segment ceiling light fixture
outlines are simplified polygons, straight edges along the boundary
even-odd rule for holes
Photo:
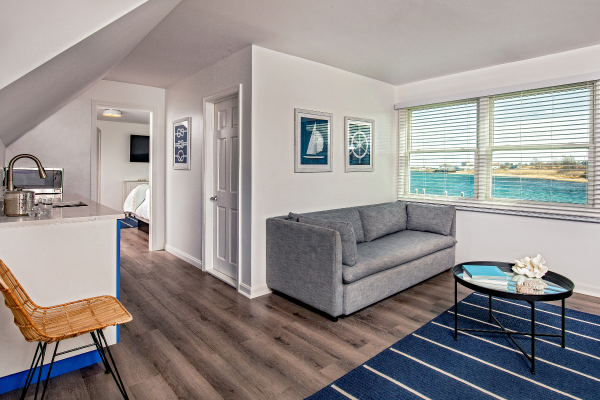
[[[105,109],[103,113],[103,116],[112,117],[120,117],[122,116],[122,112],[118,110],[114,109]]]

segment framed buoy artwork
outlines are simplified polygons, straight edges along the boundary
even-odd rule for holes
[[[191,116],[173,121],[173,168],[181,170],[189,170],[191,166],[190,161],[191,135]]]
[[[329,113],[300,109],[296,108],[295,113],[295,172],[331,172],[333,167],[332,160],[332,122],[333,114]]]
[[[374,170],[374,129],[375,121],[371,119],[344,117],[345,135],[345,172],[369,172]]]

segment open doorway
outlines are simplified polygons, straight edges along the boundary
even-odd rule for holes
[[[96,124],[98,135],[98,169],[97,190],[99,203],[125,213],[126,218],[121,221],[121,229],[137,228],[149,235],[150,213],[150,190],[149,186],[150,176],[150,112],[141,110],[121,110],[113,108],[97,107],[96,114],[97,120]]]
[[[152,226],[151,207],[151,142],[153,120],[152,111],[99,104],[94,106],[95,132],[95,169],[94,191],[96,201],[101,204],[124,213],[126,217],[120,223],[121,229],[137,229],[149,235]]]

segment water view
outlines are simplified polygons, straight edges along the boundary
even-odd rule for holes
[[[494,174],[492,185],[492,198],[498,198],[578,204],[587,204],[587,182],[528,177],[514,176],[505,176]],[[443,195],[461,197],[474,197],[474,174],[459,174],[455,173],[411,171],[410,191],[414,194],[417,190],[419,194],[423,194],[423,189],[427,195]]]

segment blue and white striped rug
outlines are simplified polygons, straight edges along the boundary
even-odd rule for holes
[[[328,399],[531,399],[600,399],[600,316],[566,309],[566,350],[560,347],[560,338],[545,337],[536,339],[536,375],[530,373],[530,363],[506,335],[459,332],[458,341],[454,341],[454,306],[436,318],[309,398],[313,400]],[[492,329],[497,325],[489,323],[487,311],[488,297],[474,292],[459,304],[459,328]],[[495,315],[509,330],[530,331],[530,308],[528,303],[494,298]],[[536,333],[560,333],[561,319],[561,307],[536,302]],[[517,340],[526,351],[530,351],[530,337],[523,337]]]
[[[120,227],[121,229],[134,228],[138,227],[138,220],[135,218],[131,217],[127,217],[125,218],[120,220]]]

